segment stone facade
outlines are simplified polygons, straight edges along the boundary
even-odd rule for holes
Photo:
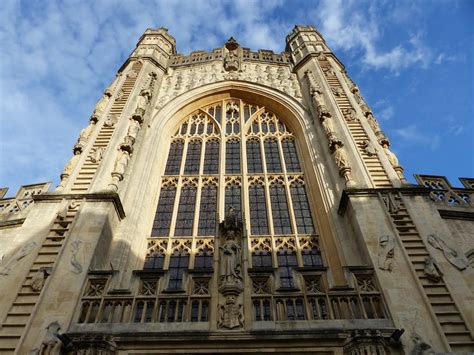
[[[229,353],[419,354],[473,351],[474,228],[473,179],[461,178],[464,188],[453,188],[444,177],[417,175],[419,185],[407,184],[397,158],[390,150],[390,143],[358,89],[320,35],[312,26],[296,26],[286,39],[286,51],[278,55],[268,50],[250,51],[232,38],[213,52],[197,51],[185,56],[176,53],[175,39],[163,28],[146,30],[132,53],[96,105],[88,124],[80,133],[56,190],[48,193],[49,184],[23,186],[16,197],[0,200],[0,354],[88,354]]]

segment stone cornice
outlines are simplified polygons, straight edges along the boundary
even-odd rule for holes
[[[424,195],[428,196],[431,190],[427,188],[416,185],[412,185],[414,186],[409,186],[393,188],[365,188],[345,189],[343,192],[339,203],[338,212],[340,215],[344,215],[348,203],[351,196],[357,197],[366,196],[376,196],[380,193],[384,194],[387,193],[401,193],[405,195]]]
[[[124,219],[126,216],[120,198],[118,194],[114,192],[101,192],[99,193],[71,194],[45,194],[37,195],[33,196],[33,200],[37,203],[38,202],[43,202],[60,201],[64,199],[69,200],[84,200],[92,202],[111,202],[113,203],[118,216],[120,219]]]

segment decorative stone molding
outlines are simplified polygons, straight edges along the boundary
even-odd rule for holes
[[[389,271],[393,270],[394,253],[395,243],[395,238],[391,235],[384,235],[379,238],[378,262],[379,269]]]

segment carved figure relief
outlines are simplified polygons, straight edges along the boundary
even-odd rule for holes
[[[379,269],[383,270],[392,271],[393,267],[394,251],[395,245],[395,241],[393,236],[389,235],[384,235],[379,238],[378,263]]]
[[[410,355],[420,355],[433,354],[435,353],[432,348],[431,345],[423,341],[421,337],[416,333],[412,333],[412,337],[413,347],[410,353]]]
[[[367,155],[371,156],[375,156],[377,155],[376,151],[374,147],[369,140],[366,140],[361,143],[361,148]]]
[[[343,108],[342,111],[344,118],[347,122],[350,122],[358,120],[357,115],[355,110],[351,107],[352,108]]]
[[[81,274],[83,270],[82,263],[81,264],[82,258],[81,248],[83,243],[83,242],[79,240],[75,240],[70,244],[71,258],[70,262],[71,264],[71,271],[76,274]]]
[[[109,185],[110,189],[117,191],[118,189],[118,183],[123,180],[123,176],[126,170],[126,168],[130,159],[130,153],[126,150],[119,149],[118,152],[113,171],[111,174],[112,178],[112,182]]]
[[[93,150],[91,152],[90,160],[94,163],[99,163],[102,159],[103,155],[105,152],[105,147],[99,147],[97,148],[93,148]]]
[[[239,283],[242,278],[241,273],[241,266],[240,262],[241,256],[241,249],[237,242],[234,239],[230,238],[220,247],[221,251],[221,283]]]
[[[35,292],[40,292],[42,289],[47,279],[51,272],[51,268],[49,267],[41,267],[33,276],[31,281],[30,286]]]
[[[134,119],[130,119],[129,126],[127,132],[127,136],[131,137],[133,142],[134,143],[137,136],[141,127],[139,122],[138,121]]]
[[[82,129],[76,145],[80,147],[82,149],[85,145],[90,135],[94,129],[96,124],[96,122],[95,121],[91,119],[88,126],[86,128]]]
[[[459,253],[452,248],[448,246],[444,240],[437,236],[433,234],[428,236],[427,240],[430,245],[434,248],[442,251],[445,257],[451,264],[457,268],[462,271],[468,267],[468,263],[466,259]]]
[[[334,96],[338,97],[342,97],[344,93],[342,89],[343,88],[341,88],[337,86],[335,87],[331,87],[331,90],[334,95]]]
[[[116,114],[109,114],[109,115],[105,121],[104,124],[105,127],[114,127],[117,122],[118,122],[118,118]]]
[[[60,352],[61,345],[58,340],[57,336],[61,328],[60,324],[56,321],[49,324],[46,328],[46,333],[42,341],[41,345],[39,349],[34,349],[30,352],[33,354],[43,355],[47,355]]]
[[[81,149],[74,148],[74,154],[72,158],[68,161],[64,169],[62,174],[60,176],[60,183],[54,191],[59,192],[63,190],[66,184],[71,173],[72,173],[80,158],[82,151]]]
[[[106,90],[103,95],[96,104],[95,111],[94,109],[93,116],[99,116],[104,112],[109,101],[111,97],[111,94],[109,90]]]
[[[333,158],[339,170],[339,174],[345,178],[346,182],[346,187],[350,187],[354,185],[354,181],[352,179],[351,168],[348,162],[348,158],[342,143],[340,140],[330,140],[330,148],[333,153]]]
[[[24,245],[19,251],[14,254],[8,259],[6,261],[2,260],[3,264],[4,265],[0,265],[0,275],[8,275],[17,262],[18,262],[33,251],[36,247],[37,243],[33,241]]]
[[[442,278],[442,274],[435,262],[435,260],[430,256],[429,256],[425,258],[424,273],[431,282],[438,283]]]

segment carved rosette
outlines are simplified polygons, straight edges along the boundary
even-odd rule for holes
[[[224,220],[219,226],[220,235],[219,272],[219,291],[222,296],[222,301],[219,305],[219,312],[218,327],[224,329],[239,329],[243,327],[243,317],[242,294],[243,290],[242,267],[242,235],[243,229],[242,222],[238,219],[234,209],[231,207],[227,213]]]

